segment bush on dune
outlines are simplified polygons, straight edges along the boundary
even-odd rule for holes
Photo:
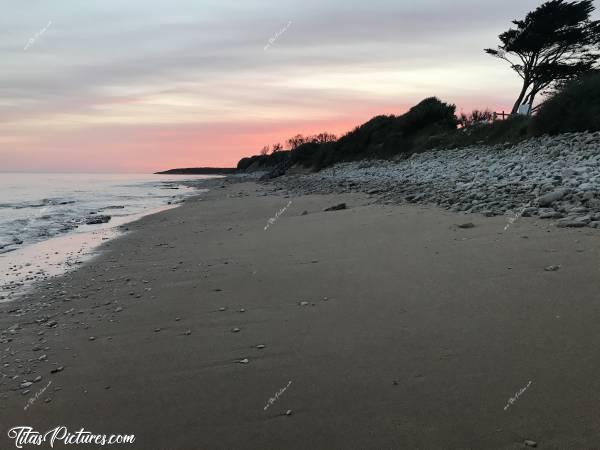
[[[413,153],[415,145],[422,137],[446,132],[456,129],[455,105],[445,103],[434,97],[423,100],[402,116],[386,115],[377,116],[343,136],[333,145],[320,149],[316,152],[317,158],[314,162],[314,167],[318,169],[343,161],[348,161],[365,158],[386,158],[402,153]]]
[[[451,148],[464,147],[476,145],[490,145],[508,143],[516,143],[530,137],[530,129],[531,117],[522,115],[514,115],[505,120],[499,120],[488,123],[482,123],[476,126],[467,127],[441,136],[436,136],[436,140],[431,139],[428,145],[424,145],[422,150],[426,150],[434,148]]]
[[[533,116],[514,115],[505,120],[493,120],[493,113],[487,110],[475,111],[468,116],[455,117],[455,105],[445,103],[435,97],[426,98],[402,116],[386,115],[377,116],[338,139],[327,133],[311,137],[296,136],[291,140],[292,150],[244,158],[237,164],[240,170],[274,170],[279,174],[284,173],[289,167],[296,166],[318,170],[340,162],[364,159],[383,159],[435,149],[501,144],[508,143],[513,144],[535,135],[600,130],[600,73],[596,72],[569,83],[562,89],[541,105],[537,114]],[[457,128],[460,121],[462,128]]]
[[[532,127],[533,133],[537,135],[546,134],[552,135],[569,132],[600,131],[600,73],[595,72],[565,85],[563,89],[559,91],[543,103],[533,121]]]
[[[435,97],[429,97],[410,109],[407,113],[398,118],[403,133],[407,135],[416,133],[427,127],[434,126],[451,130],[456,129],[457,124],[457,120],[455,116],[456,106],[452,104],[448,104],[441,101]]]

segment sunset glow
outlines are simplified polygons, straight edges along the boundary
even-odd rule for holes
[[[519,83],[514,74],[481,51],[484,46],[493,45],[508,21],[535,6],[539,2],[514,0],[480,9],[479,3],[471,0],[406,2],[376,1],[360,7],[342,2],[292,1],[272,2],[182,1],[175,9],[163,1],[83,2],[68,1],[27,6],[16,1],[4,16],[2,47],[4,65],[1,94],[0,153],[2,171],[122,171],[145,172],[180,166],[234,166],[241,157],[257,153],[262,146],[284,141],[293,134],[327,131],[340,135],[378,114],[400,114],[425,97],[435,95],[467,112],[473,108],[510,109]]]

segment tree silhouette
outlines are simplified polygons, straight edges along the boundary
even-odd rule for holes
[[[573,1],[557,0],[550,0],[526,15],[525,19],[512,21],[517,26],[499,35],[501,43],[497,49],[485,49],[485,52],[509,63],[523,81],[522,88],[512,110],[514,115],[522,104],[532,106],[537,95],[553,87],[558,83],[563,83],[593,69],[596,63],[600,46],[600,21],[590,21],[590,14],[595,10],[592,0]]]
[[[306,139],[302,134],[298,134],[290,138],[286,141],[289,146],[291,150],[294,150],[308,141],[307,137]]]

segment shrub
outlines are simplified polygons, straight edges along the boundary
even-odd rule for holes
[[[399,117],[400,127],[402,131],[405,135],[413,134],[421,130],[426,127],[433,125],[449,129],[455,129],[457,124],[455,115],[456,107],[455,105],[444,103],[434,96],[426,99],[410,109],[407,113]]]
[[[488,109],[480,111],[481,110],[474,110],[468,115],[461,113],[458,119],[458,123],[462,128],[466,128],[479,125],[483,125],[488,124],[492,122],[494,118],[494,114]]]
[[[600,73],[595,72],[566,84],[563,88],[543,103],[533,121],[532,127],[533,133],[537,135],[546,134],[557,134],[569,132],[594,131],[600,131]]]

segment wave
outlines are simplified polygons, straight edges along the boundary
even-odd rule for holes
[[[59,206],[70,205],[78,202],[75,200],[70,200],[59,198],[52,199],[44,199],[32,201],[28,201],[15,203],[0,203],[0,209],[18,209],[16,210],[31,208],[41,208],[51,206]]]

